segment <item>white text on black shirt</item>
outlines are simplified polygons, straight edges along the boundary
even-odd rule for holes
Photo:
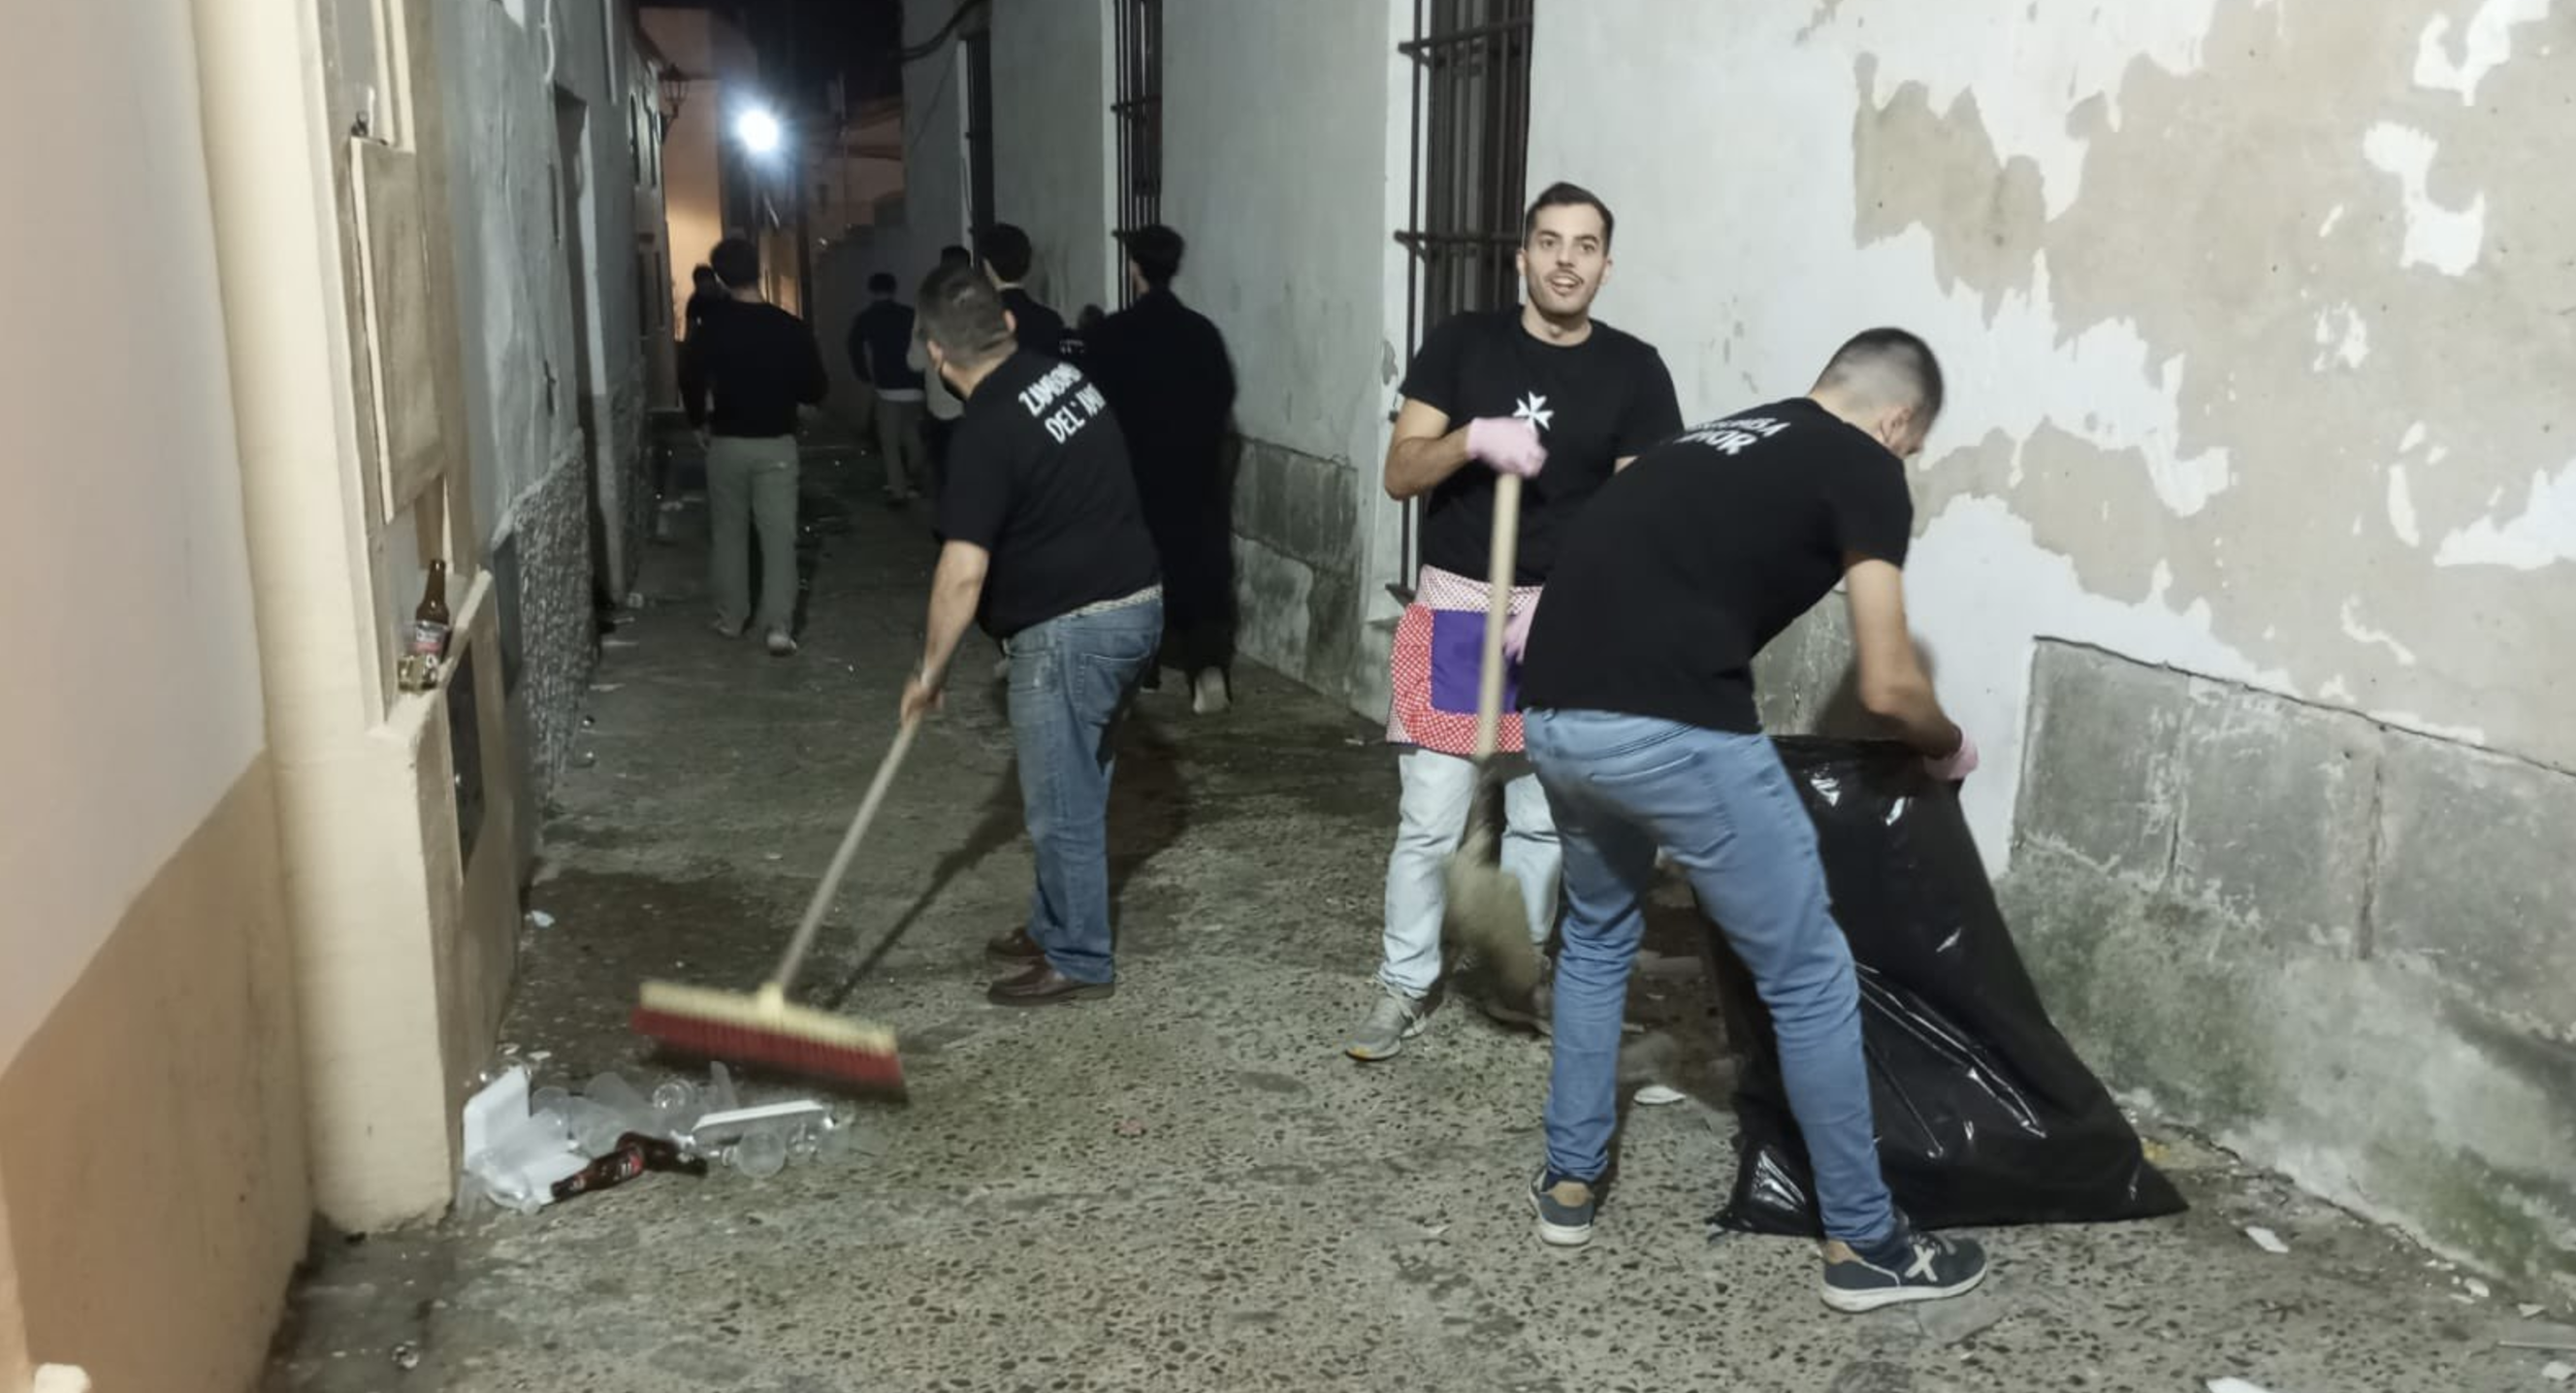
[[[1752,445],[1788,429],[1792,423],[1774,418],[1757,416],[1735,418],[1697,427],[1677,437],[1677,441],[1706,446],[1732,457]]]
[[[1019,392],[1018,399],[1033,418],[1039,419],[1057,444],[1064,444],[1106,408],[1106,401],[1096,387],[1084,380],[1079,370],[1070,364],[1060,364]],[[1077,382],[1082,386],[1072,401],[1050,412],[1050,408]]]

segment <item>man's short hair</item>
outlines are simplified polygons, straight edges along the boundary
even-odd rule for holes
[[[944,355],[963,366],[975,367],[1009,352],[1015,343],[998,290],[987,279],[968,268],[950,266],[935,270],[923,281],[916,308],[925,338],[938,345]]]
[[[712,267],[703,263],[696,266],[692,272],[692,284],[702,288],[715,279],[715,273]]]
[[[1541,191],[1525,212],[1523,242],[1524,246],[1536,233],[1539,213],[1550,207],[1589,206],[1599,214],[1603,225],[1602,243],[1605,253],[1610,245],[1616,221],[1611,211],[1599,197],[1583,187],[1559,180]]]
[[[1928,428],[1941,412],[1945,398],[1944,376],[1936,355],[1920,337],[1900,328],[1880,327],[1856,335],[1839,348],[1817,381],[1817,390],[1834,389],[1880,404],[1915,408],[1921,425]]]
[[[942,248],[939,257],[939,265],[943,267],[968,266],[973,263],[973,255],[964,245],[950,244]]]
[[[1126,246],[1129,257],[1148,286],[1159,289],[1168,286],[1180,269],[1186,248],[1183,236],[1168,226],[1157,223],[1137,229],[1126,237]]]
[[[760,277],[760,260],[758,250],[747,238],[727,237],[717,244],[710,256],[711,270],[730,289],[752,288]]]
[[[867,288],[871,293],[890,296],[895,294],[898,288],[897,278],[889,272],[879,271],[870,275],[867,282]]]
[[[1000,223],[991,227],[983,239],[987,264],[1002,281],[1011,284],[1025,280],[1033,263],[1033,246],[1026,231],[1014,224]]]

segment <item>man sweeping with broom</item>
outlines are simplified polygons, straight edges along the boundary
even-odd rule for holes
[[[1510,614],[1526,615],[1548,577],[1562,529],[1619,467],[1682,425],[1670,376],[1654,348],[1589,316],[1609,269],[1613,218],[1603,201],[1580,187],[1558,182],[1541,193],[1526,213],[1519,263],[1526,303],[1506,310],[1457,314],[1434,328],[1411,364],[1384,469],[1384,488],[1397,500],[1424,498],[1421,573],[1393,642],[1388,738],[1398,749],[1400,824],[1389,864],[1378,997],[1344,1048],[1356,1060],[1386,1060],[1424,1028],[1441,966],[1447,863],[1460,848],[1481,783],[1476,749],[1498,524],[1513,563],[1503,585]],[[1488,724],[1507,776],[1499,865],[1517,885],[1530,942],[1543,946],[1553,926],[1559,851],[1543,794],[1518,758],[1522,732],[1505,691],[1499,720]],[[1526,1017],[1544,1017],[1543,993],[1505,1006]],[[1476,912],[1493,914],[1501,900],[1481,896]]]
[[[931,365],[966,404],[954,432],[936,514],[943,547],[933,577],[923,661],[901,697],[907,726],[935,707],[966,626],[978,621],[1008,652],[1008,710],[1037,876],[1027,924],[987,946],[989,954],[1017,971],[986,993],[997,1005],[1042,1006],[1110,995],[1114,990],[1106,838],[1116,730],[1159,646],[1163,617],[1156,549],[1143,521],[1126,445],[1104,397],[1077,367],[1017,347],[1014,321],[992,283],[968,269],[935,271],[919,297],[918,315]]]

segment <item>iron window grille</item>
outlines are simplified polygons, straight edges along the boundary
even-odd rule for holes
[[[970,244],[980,257],[995,219],[991,38],[989,28],[980,27],[961,36],[965,89],[964,139],[967,162],[967,216]]]
[[[1414,38],[1397,48],[1413,61],[1413,137],[1407,227],[1395,239],[1408,250],[1406,353],[1408,360],[1431,330],[1455,313],[1511,306],[1520,299],[1515,255],[1520,243],[1526,180],[1533,0],[1415,0]],[[1408,602],[1418,562],[1419,502],[1405,508],[1400,573],[1388,590]]]
[[[1114,234],[1121,246],[1137,230],[1160,221],[1162,178],[1162,83],[1163,29],[1161,0],[1112,0],[1117,61],[1115,98],[1111,107],[1117,138],[1118,201]],[[1132,303],[1133,292],[1122,267],[1116,281],[1120,304]]]

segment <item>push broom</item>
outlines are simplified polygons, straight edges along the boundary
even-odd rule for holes
[[[1516,572],[1517,521],[1522,487],[1521,477],[1506,472],[1497,477],[1490,544],[1490,600],[1482,646],[1474,753],[1476,783],[1467,830],[1445,869],[1446,910],[1454,932],[1486,966],[1504,1002],[1526,1002],[1543,971],[1536,948],[1530,941],[1526,901],[1519,881],[1499,866],[1492,765],[1499,739],[1504,671],[1503,644]]]
[[[637,1032],[678,1053],[765,1067],[873,1092],[900,1094],[904,1086],[895,1036],[891,1028],[788,1002],[787,996],[858,847],[909,748],[918,727],[918,717],[904,721],[864,797],[774,974],[751,995],[656,981],[645,982],[630,1024]]]

